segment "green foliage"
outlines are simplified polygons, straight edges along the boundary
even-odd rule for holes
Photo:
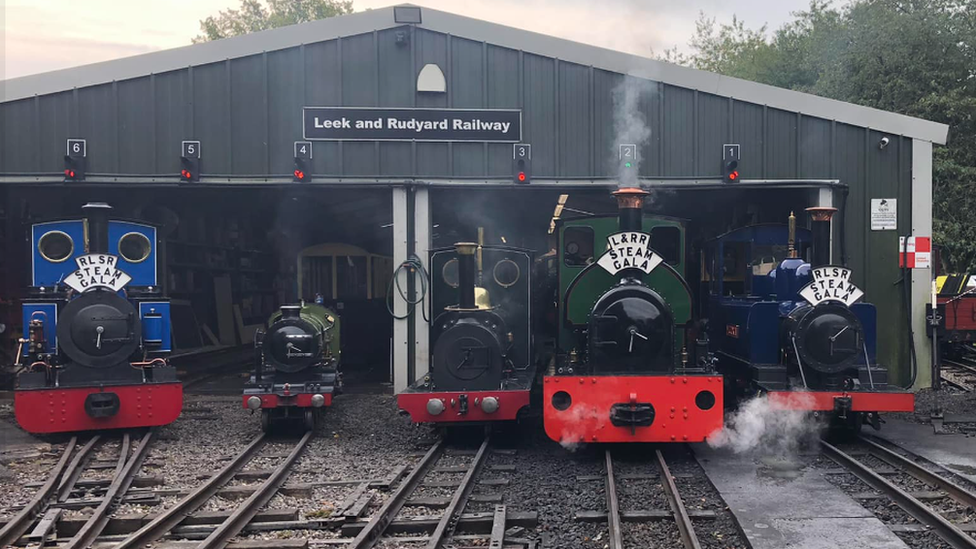
[[[260,0],[241,0],[240,9],[221,10],[217,16],[210,16],[200,22],[202,34],[193,39],[194,44],[305,22],[352,13],[353,7],[351,0],[267,0],[267,6]]]
[[[808,10],[794,13],[794,19],[767,37],[764,27],[751,31],[739,19],[715,27],[715,21],[702,15],[690,43],[692,54],[684,56],[667,49],[662,59],[702,69],[948,124],[951,128],[948,146],[936,148],[933,167],[934,185],[934,228],[936,243],[942,246],[944,266],[951,271],[976,271],[976,146],[976,3],[969,0],[854,0],[839,9],[824,0],[813,0]]]

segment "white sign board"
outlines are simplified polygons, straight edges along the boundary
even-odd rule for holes
[[[871,199],[871,231],[896,230],[897,226],[897,199],[891,198],[883,198],[879,199]]]
[[[599,265],[612,274],[616,274],[626,268],[636,268],[641,270],[645,273],[649,273],[662,262],[663,258],[654,253],[650,248],[650,235],[642,232],[623,232],[610,235],[607,240],[608,248],[598,261]]]
[[[812,269],[813,281],[798,292],[802,297],[812,305],[816,305],[822,302],[830,300],[840,301],[849,306],[863,297],[864,293],[850,281],[851,271],[843,267],[833,266],[826,266]]]
[[[127,285],[131,280],[131,276],[117,268],[117,257],[110,254],[89,254],[75,258],[78,270],[68,275],[64,282],[78,293],[98,288],[102,288],[114,291],[118,291]]]

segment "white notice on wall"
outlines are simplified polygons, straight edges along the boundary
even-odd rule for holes
[[[879,199],[871,199],[871,231],[892,230],[896,230],[897,226],[897,200],[893,198],[883,198]]]

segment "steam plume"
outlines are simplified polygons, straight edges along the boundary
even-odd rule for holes
[[[614,140],[611,153],[611,166],[615,166],[614,171],[620,186],[631,186],[636,184],[641,160],[639,153],[645,146],[652,133],[640,109],[641,98],[646,94],[655,92],[656,88],[650,81],[640,78],[624,77],[620,84],[613,91],[614,113]],[[634,168],[626,171],[619,159],[619,148],[620,144],[633,144],[637,146],[638,157],[634,159]]]
[[[812,396],[804,393],[792,393],[785,402],[781,400],[772,401],[764,395],[748,400],[734,413],[727,418],[725,428],[708,437],[708,444],[714,448],[729,448],[737,454],[758,449],[766,455],[791,456],[796,454],[802,442],[817,435],[818,426],[808,413],[794,408],[809,408],[812,404]]]

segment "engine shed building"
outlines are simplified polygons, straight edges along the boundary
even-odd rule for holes
[[[138,56],[0,82],[0,187],[3,220],[0,310],[9,336],[20,332],[16,300],[25,284],[22,221],[73,213],[88,199],[108,200],[127,215],[179,220],[167,232],[168,292],[189,304],[208,334],[187,334],[193,344],[246,342],[247,332],[279,304],[318,293],[335,301],[351,294],[365,303],[340,310],[366,328],[359,346],[344,347],[343,359],[368,355],[398,391],[427,371],[429,312],[404,300],[421,298],[422,285],[400,268],[400,286],[388,284],[397,266],[413,256],[426,267],[428,250],[481,234],[546,253],[546,229],[560,211],[603,211],[612,207],[607,191],[617,187],[619,144],[637,144],[640,184],[651,192],[657,212],[709,221],[713,234],[746,222],[784,222],[790,210],[805,224],[804,206],[833,206],[843,209],[834,224],[833,263],[846,263],[879,312],[879,359],[893,367],[893,381],[906,382],[912,369],[910,341],[914,343],[919,386],[929,386],[931,358],[924,320],[931,270],[915,268],[904,281],[898,260],[899,237],[932,235],[932,147],[947,142],[945,125],[692,69],[425,8],[397,6]],[[370,127],[327,126],[340,113],[327,107],[359,107],[349,117],[364,121],[402,117],[400,132],[370,133]],[[87,171],[85,181],[64,182],[63,172],[68,139],[85,139]],[[740,144],[739,181],[725,184],[720,177],[724,144]],[[199,181],[179,181],[185,142],[199,142]],[[529,183],[513,180],[513,144],[532,145]],[[417,128],[425,113],[457,117],[472,127]],[[308,141],[307,182],[293,181],[299,143]],[[395,319],[383,307],[389,298]],[[879,212],[880,199],[893,209]]]

